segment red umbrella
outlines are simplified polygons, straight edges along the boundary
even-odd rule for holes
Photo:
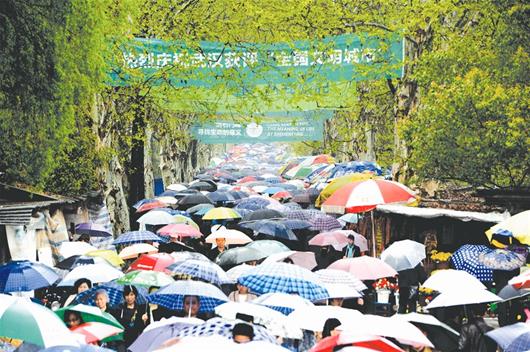
[[[336,191],[323,203],[322,210],[329,213],[340,213],[338,214],[364,212],[372,210],[378,205],[393,203],[410,203],[416,200],[414,192],[407,187],[397,182],[384,180],[367,180],[347,184]]]
[[[334,158],[330,156],[325,154],[320,154],[322,155],[315,156],[312,162],[311,163],[312,165],[317,164],[329,164],[334,162]]]
[[[272,195],[271,198],[279,200],[282,199],[289,199],[293,197],[288,191],[281,191]]]
[[[162,202],[158,200],[156,200],[142,205],[135,211],[138,213],[144,212],[157,208],[163,208],[167,206],[167,204]]]
[[[194,227],[190,225],[181,223],[182,224],[169,224],[161,228],[157,232],[158,234],[166,236],[170,236],[176,238],[191,237],[196,238],[204,236],[201,232]]]
[[[174,263],[174,260],[172,256],[166,253],[157,253],[153,254],[143,254],[136,260],[132,263],[129,269],[130,271],[135,270],[150,270],[163,272],[166,267]]]
[[[237,181],[238,184],[246,183],[247,182],[257,181],[257,178],[253,176],[246,176]]]
[[[309,352],[333,352],[335,347],[340,346],[350,346],[363,347],[369,350],[388,352],[403,352],[403,350],[390,341],[382,337],[377,336],[353,334],[342,332],[334,336],[330,336],[323,339],[312,348]]]
[[[88,322],[71,329],[72,332],[79,334],[84,335],[86,344],[89,344],[97,342],[102,340],[108,337],[116,335],[124,331],[122,329],[115,326],[98,322]]]

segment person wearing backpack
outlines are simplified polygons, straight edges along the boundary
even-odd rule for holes
[[[497,349],[497,345],[494,340],[485,335],[489,331],[493,329],[484,321],[483,316],[486,310],[486,305],[475,305],[470,307],[471,315],[468,320],[468,322],[462,325],[458,345],[458,352],[495,352]]]

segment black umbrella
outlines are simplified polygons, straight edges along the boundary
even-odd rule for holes
[[[212,202],[231,202],[235,201],[235,199],[233,195],[227,192],[216,191],[210,193],[206,195]]]
[[[182,208],[186,209],[199,204],[210,203],[208,204],[213,204],[213,203],[209,198],[204,195],[200,193],[198,193],[194,194],[188,195],[180,199],[178,205]]]
[[[94,258],[96,257],[83,256],[79,255],[75,255],[67,258],[56,264],[55,267],[66,270],[71,270],[76,267],[78,266],[91,264],[95,264],[97,259]]]
[[[207,181],[203,180],[203,181],[194,182],[193,184],[190,184],[189,189],[195,189],[201,191],[206,191],[213,192],[217,190],[217,188],[216,184],[212,181]]]
[[[285,215],[280,212],[275,210],[269,209],[261,209],[253,212],[244,217],[243,220],[244,221],[259,220],[277,218],[283,218],[284,216]]]

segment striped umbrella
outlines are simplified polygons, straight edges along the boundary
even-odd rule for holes
[[[152,232],[148,231],[132,231],[121,234],[117,239],[113,241],[113,245],[128,245],[136,243],[149,242],[162,242],[161,238]]]
[[[261,294],[274,292],[293,293],[312,301],[322,300],[328,298],[328,293],[321,282],[315,274],[308,270],[301,267],[284,263],[271,263],[267,264],[263,264],[251,270],[239,277],[237,282],[249,288],[254,292]]]
[[[77,334],[84,335],[85,343],[90,344],[95,343],[109,337],[114,336],[123,332],[123,328],[119,328],[114,326],[98,322],[90,322],[79,325],[71,330],[71,331]]]
[[[216,264],[209,261],[206,261],[191,259],[185,261],[174,263],[166,268],[166,272],[170,273],[173,275],[184,275],[203,280],[216,285],[220,285],[230,281],[221,267]]]
[[[52,285],[59,277],[53,269],[41,263],[28,261],[29,260],[16,260],[0,266],[0,292],[9,292],[32,291],[32,290]]]

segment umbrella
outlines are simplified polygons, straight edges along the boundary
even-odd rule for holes
[[[235,208],[238,209],[246,209],[255,211],[257,210],[264,209],[271,203],[270,200],[258,197],[249,197],[251,198],[246,198],[238,202],[238,203]]]
[[[187,251],[182,251],[180,252],[174,252],[170,254],[173,258],[175,262],[184,261],[189,259],[193,259],[205,261],[209,261],[211,260],[204,255],[200,253]]]
[[[507,219],[495,225],[486,231],[487,238],[491,241],[493,235],[497,235],[513,237],[523,244],[530,245],[530,210],[526,210]]]
[[[298,324],[300,328],[311,331],[322,331],[323,328],[326,321],[331,318],[336,318],[344,325],[350,322],[357,322],[359,318],[362,320],[363,316],[361,313],[355,310],[334,306],[321,306],[316,305],[312,306],[308,306],[297,308],[288,315],[288,319],[294,323]]]
[[[214,244],[216,243],[216,239],[221,238],[225,239],[227,245],[231,245],[236,244],[236,245],[245,244],[252,242],[252,239],[242,232],[240,231],[228,229],[223,227],[219,230],[215,231],[210,235],[206,237],[205,242],[207,243]]]
[[[157,195],[157,198],[162,197],[174,197],[181,191],[186,189],[176,190],[167,188],[164,192],[160,193],[162,194]]]
[[[248,265],[243,263],[234,267],[227,271],[226,272],[227,277],[232,281],[237,283],[237,279],[243,274],[254,268],[254,266]]]
[[[186,209],[199,204],[206,204],[208,203],[213,204],[213,203],[209,198],[204,195],[200,193],[194,193],[196,194],[191,194],[185,196],[179,200],[179,207],[185,208]]]
[[[211,201],[215,203],[220,202],[234,202],[236,199],[233,195],[227,192],[216,191],[210,193],[206,195]]]
[[[450,256],[450,261],[455,269],[466,271],[480,280],[484,282],[489,282],[493,281],[493,271],[482,264],[479,259],[481,253],[487,253],[491,250],[487,247],[482,245],[463,245]]]
[[[513,286],[514,288],[521,289],[526,288],[530,288],[530,271],[526,271],[511,279],[508,283],[508,284]]]
[[[280,262],[284,261],[288,258],[294,264],[307,269],[311,270],[317,266],[315,257],[315,253],[311,252],[289,251],[283,252],[273,254],[267,257],[263,262],[263,264],[271,263],[276,262]]]
[[[126,247],[121,250],[119,254],[118,254],[120,258],[125,259],[129,259],[138,257],[140,254],[145,253],[153,254],[158,252],[158,248],[146,243],[137,243]]]
[[[381,259],[397,271],[400,271],[414,268],[426,258],[425,251],[425,247],[423,244],[410,240],[403,240],[392,243],[389,247],[385,249],[381,255]]]
[[[512,343],[518,338],[523,335],[530,333],[530,325],[528,324],[519,322],[517,323],[501,327],[490,331],[484,334],[494,340],[503,351],[507,350]],[[518,351],[523,351],[527,350],[530,346],[526,346],[526,348],[517,350]]]
[[[174,275],[184,275],[200,279],[213,284],[219,285],[230,281],[224,272],[217,264],[207,261],[193,259],[189,259],[185,261],[175,263],[167,267],[166,271]]]
[[[312,238],[308,243],[310,245],[321,246],[325,246],[332,245],[336,250],[340,250],[348,244],[348,240],[347,235],[340,231],[333,231],[329,232],[324,232],[317,235]]]
[[[177,191],[175,192],[180,192],[186,190],[187,190],[187,186],[183,184],[171,184],[165,188],[169,189],[167,190]]]
[[[253,226],[255,233],[268,235],[272,237],[288,240],[299,240],[294,233],[282,223],[272,221],[263,220],[256,222]]]
[[[108,264],[104,263],[99,263],[97,264],[92,264],[81,266],[76,267],[70,272],[59,282],[58,286],[73,286],[75,282],[79,279],[84,278],[89,279],[92,283],[96,283],[107,282],[119,278],[124,274],[119,270]]]
[[[501,301],[502,299],[496,295],[484,289],[475,289],[469,290],[456,289],[452,290],[443,292],[438,296],[431,301],[426,307],[426,309],[430,309],[434,308],[454,306],[474,304],[493,302],[497,301]]]
[[[55,346],[44,349],[37,350],[40,352],[113,352],[113,350],[94,345],[86,344],[78,346],[66,346],[62,345],[60,346]],[[29,352],[34,352],[32,351],[26,351]],[[22,352],[27,352],[23,350]]]
[[[515,252],[504,249],[495,249],[488,252],[481,252],[478,258],[479,262],[489,269],[511,271],[520,268],[526,264],[526,256]]]
[[[108,237],[112,236],[103,225],[91,223],[82,223],[75,226],[75,233],[78,234],[85,234],[94,237]]]
[[[199,204],[187,209],[187,212],[190,214],[200,215],[204,215],[207,211],[214,208],[215,207],[213,204],[207,203],[203,203]]]
[[[459,333],[446,324],[443,323],[430,314],[421,314],[414,312],[415,313],[401,314],[397,314],[392,317],[396,319],[402,319],[411,323],[427,333],[427,336],[437,349],[444,351],[452,351],[457,350],[459,337]]]
[[[308,220],[312,225],[311,229],[321,231],[330,231],[336,229],[340,229],[342,228],[342,224],[335,218],[331,216],[325,215],[321,215],[321,216]]]
[[[378,205],[382,204],[397,203],[411,203],[417,200],[413,191],[398,182],[383,180],[366,180],[347,184],[336,191],[322,204],[322,210],[326,212],[343,214],[350,212],[356,213],[369,211],[373,209]]]
[[[31,291],[40,288],[52,285],[59,277],[53,269],[41,263],[24,260],[14,260],[0,266],[0,292],[10,292]]]
[[[330,284],[324,283],[323,285],[328,292],[328,299],[335,298],[358,298],[364,296],[352,287],[348,285],[342,284]]]
[[[179,223],[177,224],[169,224],[164,226],[157,231],[158,235],[168,236],[176,238],[186,238],[184,237],[198,238],[204,235],[196,228],[194,226],[183,223]]]
[[[128,245],[137,243],[148,242],[161,242],[162,240],[161,238],[152,232],[148,231],[133,231],[127,232],[121,235],[115,240],[113,242],[114,245]]]
[[[186,216],[182,215],[174,215],[173,218],[173,222],[171,223],[180,224],[186,224],[191,226],[199,230],[199,226],[190,218]]]
[[[60,244],[59,248],[59,252],[62,257],[66,258],[70,257],[74,255],[83,255],[86,253],[97,249],[88,243],[80,241],[68,242],[70,241],[65,241]]]
[[[158,208],[163,208],[167,206],[167,204],[158,199],[156,199],[152,201],[141,205],[136,209],[136,213],[140,213],[145,212]]]
[[[501,290],[498,294],[498,296],[502,298],[504,302],[505,301],[524,297],[530,294],[530,290],[524,289],[517,289],[512,286],[512,285],[508,284],[503,288]]]
[[[176,222],[175,221],[173,215],[166,211],[160,210],[151,210],[145,214],[140,217],[137,221],[138,223],[148,225],[164,225]]]
[[[178,200],[173,196],[160,196],[154,199],[156,199],[157,200],[164,203],[164,204],[169,205],[174,205],[178,203]]]
[[[465,271],[450,269],[445,270],[439,270],[432,274],[422,285],[422,286],[436,291],[443,292],[454,290],[481,290],[486,288],[477,278]]]
[[[143,254],[136,260],[130,265],[129,270],[151,270],[163,272],[168,266],[174,263],[174,258],[170,255],[166,253],[157,253],[153,254]]]
[[[277,218],[282,218],[285,216],[280,212],[275,210],[269,209],[261,209],[253,212],[243,218],[243,221],[259,220]]]
[[[96,250],[88,252],[84,255],[88,256],[97,257],[105,259],[106,261],[107,262],[114,266],[119,267],[124,264],[124,262],[118,255],[115,250]]]
[[[77,304],[75,305],[66,307],[55,310],[54,313],[63,321],[66,311],[74,311],[80,313],[81,317],[84,322],[98,322],[120,328],[124,328],[123,327],[114,316],[106,312],[102,312],[98,307],[81,304]]]
[[[284,190],[284,188],[275,186],[271,186],[273,187],[269,187],[262,191],[261,193],[263,193],[267,194],[272,195],[276,193],[283,192]]]
[[[318,197],[315,203],[316,207],[321,207],[323,202],[325,201],[339,189],[346,185],[351,183],[356,182],[367,180],[373,178],[373,174],[365,173],[353,173],[351,174],[345,175],[334,179],[327,185],[323,188]]]
[[[318,210],[312,209],[304,209],[300,210],[290,211],[285,216],[289,219],[294,219],[299,220],[310,221],[311,219],[325,215],[324,213]]]
[[[528,332],[516,338],[504,351],[505,352],[515,352],[526,351],[530,350],[530,333]]]
[[[214,182],[210,181],[211,182],[205,181],[192,182],[189,186],[189,189],[195,189],[200,191],[204,191],[213,192],[217,190],[217,187]],[[200,203],[196,203],[194,204],[198,204]]]
[[[311,227],[312,226],[310,222],[302,220],[292,219],[280,219],[282,220],[278,220],[289,229],[294,230],[303,229],[307,229]]]
[[[202,218],[204,220],[215,220],[232,219],[236,219],[241,218],[240,214],[238,213],[234,210],[230,208],[223,207],[219,207],[219,208],[210,209]]]
[[[367,256],[363,256],[355,258],[347,258],[338,260],[331,264],[327,269],[336,269],[349,272],[357,278],[361,280],[375,280],[380,278],[397,276],[397,271],[380,259]]]
[[[347,223],[357,224],[359,220],[359,214],[352,213],[348,213],[348,214],[343,215],[337,219],[340,221],[342,221],[341,220]]]
[[[294,202],[303,204],[307,204],[311,203],[312,198],[312,194],[308,191],[299,191],[293,194],[292,201]]]
[[[228,299],[225,294],[214,285],[198,281],[186,280],[181,280],[166,286],[148,296],[149,302],[160,305],[172,310],[182,310],[184,298],[186,296],[199,296],[200,304],[199,312],[210,312],[214,310],[216,306],[228,301]]]
[[[155,202],[158,200],[154,199],[143,199],[141,200],[140,200],[133,205],[133,208],[138,209],[141,205],[146,204],[151,202]]]
[[[260,265],[244,274],[239,277],[238,282],[247,287],[254,292],[261,294],[275,292],[294,293],[312,301],[321,300],[328,297],[328,293],[316,275],[310,271],[301,267],[284,263],[270,263]]]
[[[314,306],[312,302],[300,296],[279,292],[274,292],[261,295],[257,298],[252,301],[253,304],[257,304],[261,305],[266,306],[281,313],[285,315],[289,315],[293,311],[297,309],[301,309]]]
[[[99,290],[105,290],[109,298],[109,306],[116,306],[123,302],[123,297],[124,285],[117,284],[116,279],[112,281],[100,284],[78,294],[74,300],[75,303],[94,306],[95,302],[96,292]],[[138,304],[143,304],[147,303],[147,290],[142,287],[137,287],[138,290],[137,301]]]
[[[153,286],[160,287],[173,283],[175,280],[171,277],[163,272],[142,270],[135,270],[127,273],[123,276],[117,279],[116,283],[123,285],[129,285],[149,287]]]
[[[65,345],[78,346],[75,336],[70,332],[62,321],[49,309],[41,305],[31,302],[29,299],[16,297],[0,294],[0,336],[23,340],[42,347],[48,347],[60,345]]]
[[[268,255],[256,249],[247,247],[248,245],[244,247],[231,248],[225,251],[219,255],[216,259],[216,263],[221,266],[226,267],[248,262],[254,261],[262,259]],[[255,242],[261,242],[260,240]]]
[[[94,343],[102,340],[108,337],[116,335],[123,332],[123,328],[119,328],[114,326],[102,323],[96,322],[89,322],[80,325],[76,327],[71,330],[72,332],[80,334],[84,336],[86,343]]]
[[[403,350],[390,341],[382,337],[371,335],[361,335],[349,332],[341,331],[336,335],[327,337],[319,341],[310,351],[313,352],[332,352],[336,351],[347,352],[367,352],[374,351],[397,352],[404,352]],[[347,346],[353,346],[351,347],[345,347]]]
[[[94,257],[88,256],[74,255],[74,256],[69,257],[56,264],[55,267],[65,270],[71,270],[77,266],[90,264],[101,263],[105,261],[103,258]]]
[[[287,191],[280,191],[275,193],[270,197],[278,200],[289,199],[293,197],[292,194]]]
[[[291,250],[287,246],[280,242],[273,240],[257,240],[259,241],[254,241],[246,245],[247,248],[255,249],[263,255],[260,259],[273,254],[287,251]]]
[[[337,284],[350,286],[357,291],[362,291],[367,289],[366,285],[352,274],[341,270],[331,269],[324,269],[314,272],[324,284],[331,284],[335,285]]]

